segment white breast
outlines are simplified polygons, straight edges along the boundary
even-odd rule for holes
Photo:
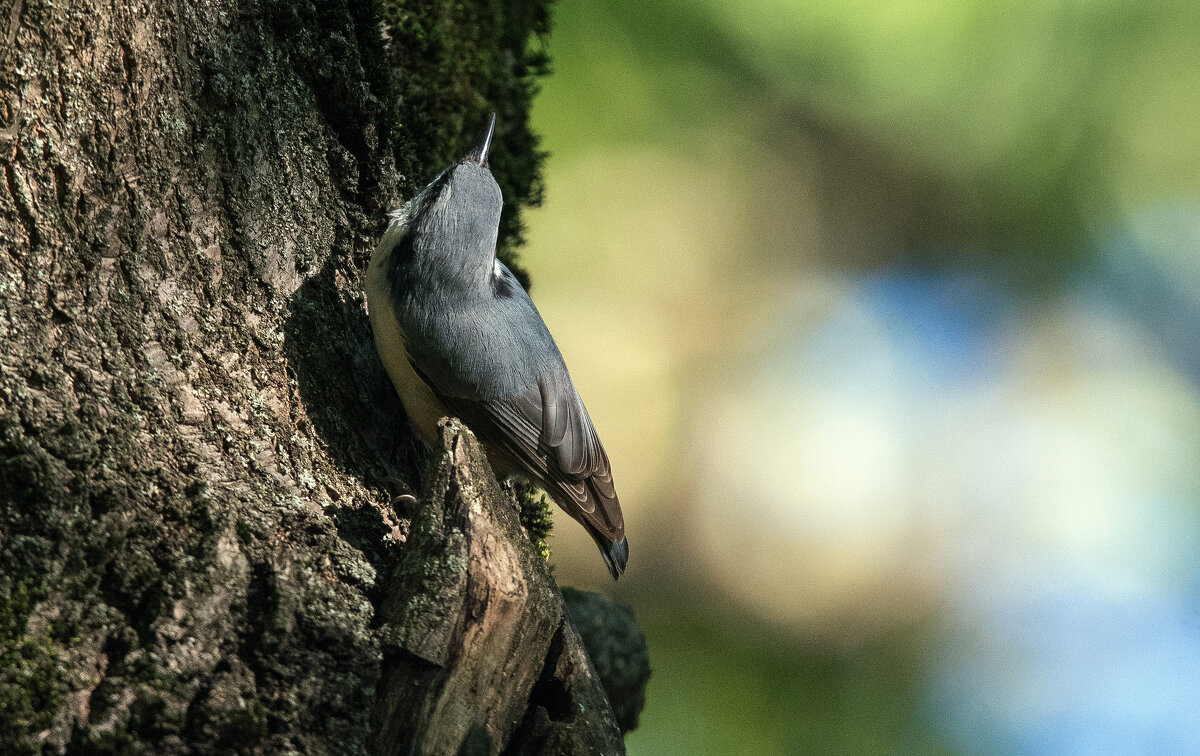
[[[403,333],[392,306],[389,281],[387,275],[387,262],[395,247],[394,236],[386,233],[371,259],[366,278],[368,312],[377,349],[413,426],[421,437],[431,444],[437,444],[437,422],[446,414],[440,402],[412,368],[405,350]]]

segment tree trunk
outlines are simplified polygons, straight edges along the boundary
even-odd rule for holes
[[[0,578],[0,753],[306,753],[431,752],[417,736],[427,697],[397,706],[397,694],[440,669],[452,678],[462,666],[414,655],[396,629],[411,621],[402,606],[383,618],[378,609],[420,594],[408,517],[391,506],[392,493],[421,490],[420,472],[430,456],[413,438],[372,346],[362,295],[362,271],[388,209],[443,167],[492,105],[500,111],[511,168],[499,176],[506,193],[506,239],[519,235],[515,204],[537,198],[537,151],[524,122],[539,61],[526,55],[530,32],[545,32],[545,6],[536,0],[500,10],[491,4],[349,0],[209,0],[196,3],[96,0],[9,0],[0,10]],[[598,752],[621,748],[608,713],[587,726],[547,716],[536,686],[551,686],[564,659],[579,650],[543,562],[519,562],[513,577],[553,604],[534,616],[533,645],[515,670],[494,668],[501,645],[489,646],[492,682],[502,682],[509,698],[474,701],[461,715],[463,752],[534,751],[566,732],[588,732]],[[489,472],[434,450],[435,480],[456,475],[480,489],[501,522],[512,498],[496,498]],[[469,602],[455,592],[430,595],[431,608],[458,621],[445,643],[468,648]],[[529,552],[523,533],[504,527],[513,554]],[[584,658],[584,670],[575,701],[597,690]],[[448,448],[476,448],[460,431],[445,439]],[[456,500],[432,486],[441,513]]]

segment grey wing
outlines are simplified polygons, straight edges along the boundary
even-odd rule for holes
[[[430,385],[449,410],[466,422],[484,441],[497,448],[529,472],[567,512],[609,540],[618,543],[624,540],[623,518],[613,482],[609,461],[581,399],[564,367],[547,371],[517,394],[480,400],[440,393],[436,385]]]

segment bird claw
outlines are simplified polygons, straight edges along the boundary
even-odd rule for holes
[[[409,508],[418,503],[418,499],[413,494],[400,494],[392,497],[391,504],[394,507],[401,506],[406,509]]]
[[[417,497],[412,494],[407,492],[408,484],[398,478],[389,476],[384,478],[383,482],[391,494],[390,504],[393,509],[399,507],[403,509],[409,509],[418,502]],[[399,489],[400,493],[396,492]]]

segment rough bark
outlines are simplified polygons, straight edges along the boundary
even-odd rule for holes
[[[393,3],[380,10],[368,0],[211,0],[199,3],[9,0],[0,9],[0,747],[3,753],[368,753],[376,702],[388,700],[389,667],[374,611],[396,586],[381,579],[403,555],[410,521],[390,506],[392,492],[417,489],[424,454],[404,427],[402,411],[373,352],[361,294],[362,272],[386,209],[443,166],[466,122],[436,133],[404,93],[423,92],[437,112],[486,112],[489,98],[515,92],[503,105],[516,173],[503,177],[512,202],[536,195],[536,153],[523,121],[530,91],[525,44],[545,12],[536,1],[503,18],[491,3]],[[452,54],[480,64],[458,70],[438,63]],[[520,228],[510,213],[509,239]]]

